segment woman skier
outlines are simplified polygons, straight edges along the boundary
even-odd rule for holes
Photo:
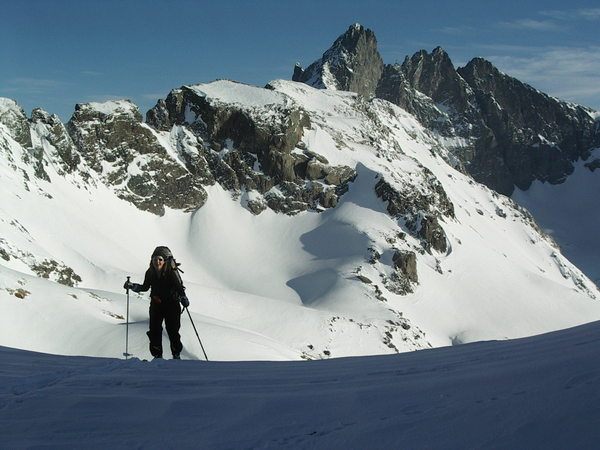
[[[150,290],[149,327],[148,335],[150,342],[149,346],[150,352],[154,358],[162,358],[162,325],[163,319],[169,338],[173,359],[179,359],[183,346],[179,335],[181,310],[180,303],[186,309],[190,304],[185,294],[185,290],[171,251],[166,246],[158,246],[152,254],[150,264],[145,274],[144,282],[142,285],[135,283],[125,282],[124,289],[130,289],[137,293]]]

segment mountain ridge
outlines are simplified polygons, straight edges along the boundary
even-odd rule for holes
[[[535,179],[560,184],[573,171],[573,161],[588,158],[590,149],[600,146],[600,131],[591,109],[556,100],[525,84],[498,71],[490,62],[478,57],[472,59],[465,67],[455,69],[447,53],[439,46],[429,53],[423,49],[406,58],[401,65],[384,65],[376,91],[365,93],[389,100],[417,116],[427,126],[448,137],[459,137],[472,141],[451,149],[450,162],[463,169],[478,181],[505,195],[511,195],[514,188],[527,189]],[[344,48],[345,53],[355,54],[360,62],[380,58],[373,32],[361,26],[352,25],[321,58],[303,72],[303,78],[294,78],[320,88],[327,87],[318,70],[335,51],[339,52],[337,42],[347,35],[360,34],[371,37],[375,44],[368,49],[372,56],[364,56],[365,48]],[[415,98],[414,90],[424,94],[430,101]],[[364,77],[369,83],[373,80],[369,77]],[[360,67],[357,72],[361,76]]]

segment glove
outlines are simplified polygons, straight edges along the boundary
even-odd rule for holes
[[[126,281],[123,287],[123,288],[127,290],[131,290],[134,292],[138,293],[141,291],[142,285],[136,283],[132,283],[128,281]]]
[[[179,300],[181,304],[184,308],[186,308],[188,307],[190,303],[189,300],[185,294],[181,294],[179,298]]]

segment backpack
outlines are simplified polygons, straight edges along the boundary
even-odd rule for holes
[[[170,264],[170,267],[175,274],[181,284],[183,287],[183,283],[181,278],[180,273],[185,273],[181,270],[180,266],[181,264],[176,262],[176,261],[173,256],[169,256],[167,260],[167,264]]]

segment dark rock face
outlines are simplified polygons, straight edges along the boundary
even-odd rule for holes
[[[173,124],[169,115],[169,109],[176,111],[176,105],[170,104],[169,107],[164,99],[159,99],[156,105],[146,113],[146,122],[158,131],[169,131]],[[173,90],[167,98],[167,101],[174,102],[181,98],[173,94]]]
[[[293,181],[296,177],[296,170],[308,161],[290,154],[301,138],[304,128],[310,125],[308,117],[299,110],[282,108],[276,112],[280,120],[262,121],[248,112],[231,105],[212,103],[206,98],[199,95],[187,86],[171,92],[165,101],[161,101],[147,113],[147,123],[158,130],[167,131],[174,125],[186,125],[201,139],[219,150],[224,148],[227,140],[232,141],[244,157],[238,155],[230,156],[227,166],[236,165],[250,170],[249,162],[259,162],[264,169],[264,179],[255,179],[254,184],[266,191],[274,185],[266,177],[276,177],[275,182],[284,181]],[[239,188],[239,180],[230,180],[234,187]],[[248,172],[241,175],[243,179],[252,174]],[[217,167],[212,167],[213,171],[221,172]],[[187,115],[192,113],[193,121]]]
[[[141,115],[135,105],[121,100],[120,106],[107,113],[93,107],[89,104],[77,105],[74,114],[66,126],[80,153],[90,167],[99,174],[108,185],[115,186],[118,196],[133,203],[140,208],[161,215],[165,213],[165,206],[188,211],[195,210],[206,202],[207,195],[198,179],[182,166],[170,158],[150,129],[141,123]],[[131,166],[136,168],[133,175],[130,170]]]
[[[96,110],[87,104],[77,104],[73,115],[67,125],[69,133],[89,165],[97,172],[102,173],[102,161],[113,162],[127,155],[128,143],[141,150],[141,153],[151,153],[153,149],[149,130],[142,132],[140,137],[134,137],[134,131],[139,131],[136,126],[142,121],[138,110],[136,116],[123,113],[106,114]],[[122,141],[126,145],[120,145]]]
[[[482,116],[476,95],[468,84],[458,73],[446,52],[439,47],[429,53],[422,50],[406,58],[400,69],[411,89],[425,95],[431,101],[439,113],[430,120],[422,121],[427,127],[436,131],[445,136],[457,136],[465,138],[465,145],[451,150],[459,162],[458,167],[467,171],[477,180],[501,192],[512,191],[513,182],[502,158],[497,157],[497,143],[494,134]],[[421,98],[418,103],[424,103]]]
[[[436,106],[433,100],[412,87],[408,81],[402,69],[401,65],[396,64],[394,65],[385,65],[376,90],[376,97],[386,100],[399,106],[415,116],[420,122],[428,128],[438,130],[447,135],[451,134],[452,125],[448,117],[442,113]]]
[[[60,175],[79,171],[82,177],[86,176],[85,169],[78,167],[81,162],[81,158],[65,127],[57,115],[49,113],[39,108],[33,109],[30,120],[26,117],[24,111],[11,100],[5,99],[0,99],[0,122],[6,125],[12,138],[24,148],[23,160],[34,169],[34,176],[39,179],[50,182],[51,181],[46,169],[49,164],[53,165]]]
[[[377,48],[377,43],[374,33],[358,24],[349,27],[349,29],[334,42],[331,48],[324,53],[321,59],[316,61],[304,70],[296,64],[292,80],[302,82],[318,88],[332,88],[340,90],[355,92],[367,97],[374,95],[383,69],[383,62]]]
[[[407,57],[402,65],[402,71],[413,89],[425,94],[436,103],[452,108],[471,123],[477,119],[477,109],[473,102],[473,95],[465,81],[457,73],[447,53],[442,48],[438,47],[430,53],[422,50],[414,54],[411,58]]]
[[[305,72],[304,70],[299,63],[296,63],[294,67],[292,78],[293,81],[300,81],[303,77]]]
[[[382,276],[386,289],[395,294],[400,295],[406,295],[413,292],[415,287],[418,283],[417,266],[417,261],[416,254],[411,251],[396,250],[393,255],[393,266],[394,270],[390,276]]]
[[[378,197],[387,202],[387,210],[390,215],[403,220],[409,232],[415,237],[421,240],[425,249],[429,251],[433,249],[439,252],[447,252],[447,242],[445,234],[437,218],[443,219],[445,217],[454,218],[454,206],[447,196],[439,181],[432,174],[423,180],[424,191],[403,191],[394,187],[383,178],[375,185],[375,191]],[[426,175],[428,171],[424,169]]]
[[[493,131],[497,147],[514,184],[521,189],[527,189],[534,179],[555,183],[562,183],[573,170],[572,162],[580,158],[587,159],[591,147],[598,145],[599,138],[595,130],[595,122],[585,108],[565,103],[550,97],[513,78],[501,73],[489,62],[480,58],[475,58],[457,72],[469,83],[475,94],[484,120]]]
[[[393,254],[393,260],[394,268],[404,275],[403,276],[413,283],[418,283],[417,265],[416,254],[413,252],[402,251],[398,250]]]
[[[534,179],[560,184],[573,170],[572,162],[581,157],[585,158],[589,149],[597,144],[598,136],[594,131],[594,121],[585,109],[556,100],[500,72],[490,63],[477,57],[463,68],[456,70],[445,52],[437,47],[431,54],[421,51],[409,58],[398,68],[385,70],[377,94],[415,114],[426,126],[448,136],[459,136],[468,139],[468,144],[453,151],[463,167],[476,180],[501,193],[510,195],[515,186],[526,190]],[[445,112],[446,120],[431,113],[431,105],[426,101],[414,101],[405,85],[424,94]]]
[[[443,188],[437,179],[425,168],[423,172],[431,174],[423,181],[426,183],[427,193],[422,192],[402,191],[396,189],[383,178],[376,184],[375,189],[378,196],[384,201],[388,201],[387,211],[393,216],[401,216],[407,218],[414,219],[421,211],[430,212],[435,212],[443,216],[454,218],[454,206],[447,196]]]
[[[444,253],[447,251],[447,239],[442,227],[439,223],[437,217],[430,215],[425,215],[421,220],[420,226],[418,228],[418,234],[430,247],[439,252]]]

